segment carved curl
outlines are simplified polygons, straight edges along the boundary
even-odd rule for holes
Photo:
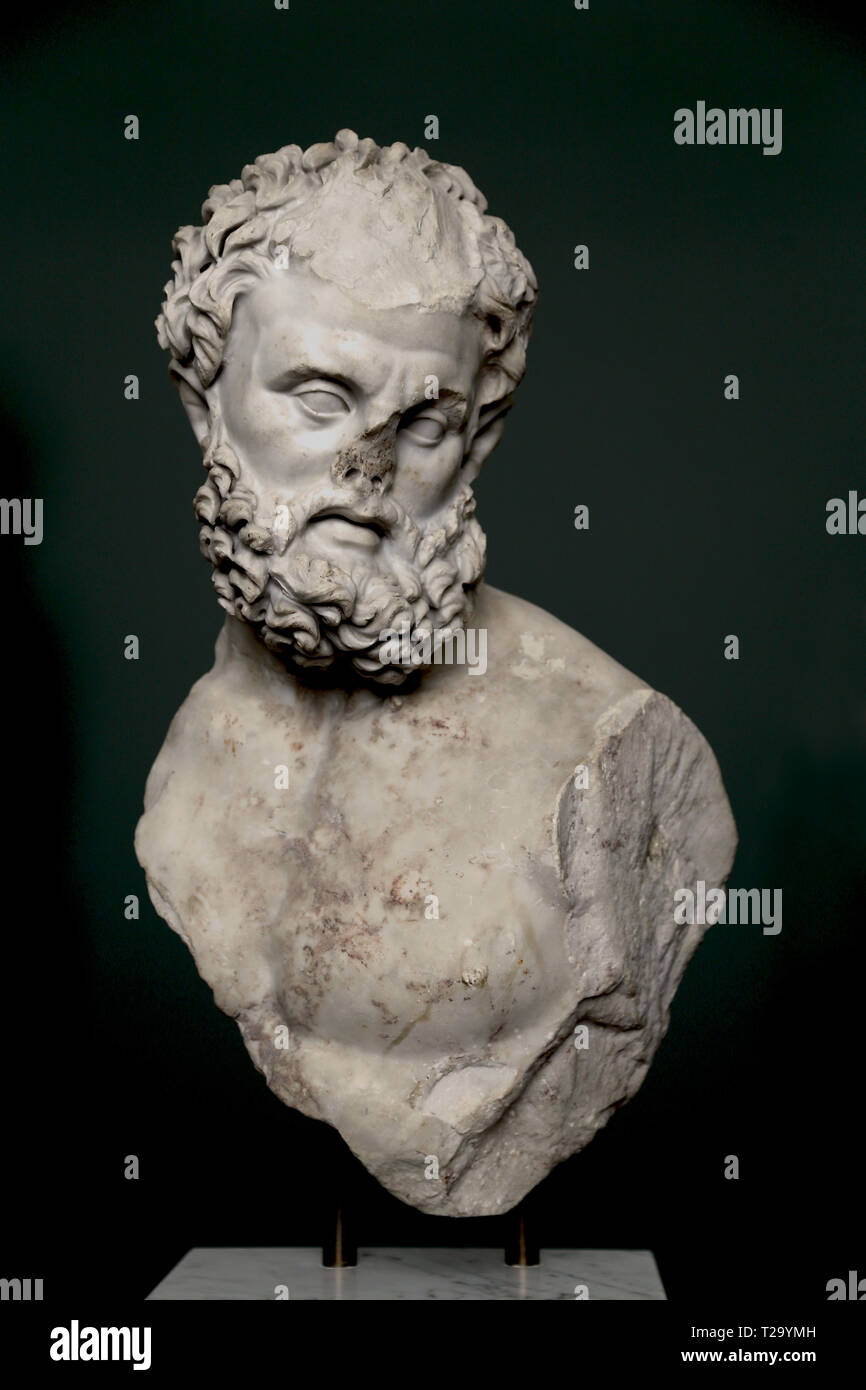
[[[485,338],[483,403],[487,408],[510,394],[522,377],[538,284],[529,263],[516,246],[512,232],[501,219],[486,215],[487,202],[463,169],[434,160],[420,147],[411,151],[402,141],[383,148],[349,130],[340,130],[332,142],[316,144],[305,151],[291,144],[244,167],[241,178],[211,188],[202,208],[203,226],[181,226],[173,240],[173,278],[165,285],[165,299],[156,324],[160,345],[170,351],[173,363],[194,368],[203,387],[209,386],[220,369],[236,296],[272,269],[274,246],[290,244],[292,219],[346,164],[356,172],[367,170],[398,194],[401,180],[426,179],[432,194],[444,194],[456,201],[464,231],[477,247],[483,272],[469,308],[482,321]]]

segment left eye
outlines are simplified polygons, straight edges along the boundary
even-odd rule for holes
[[[305,408],[315,415],[324,416],[331,416],[346,413],[348,408],[344,400],[335,393],[323,390],[314,390],[298,393]]]
[[[445,425],[439,418],[429,415],[421,415],[413,418],[403,428],[404,432],[412,439],[417,442],[430,445],[440,442],[445,432]]]

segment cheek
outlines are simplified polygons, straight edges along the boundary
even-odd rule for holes
[[[407,440],[398,440],[396,477],[392,490],[399,501],[410,503],[420,519],[424,519],[449,501],[459,475],[463,457],[464,441],[462,436],[453,436],[434,449],[416,445]]]
[[[226,427],[245,448],[254,452],[264,450],[287,440],[289,432],[279,410],[279,400],[271,393],[244,383],[242,388],[231,387],[224,395],[224,420]]]
[[[327,468],[334,455],[334,439],[331,431],[299,429],[296,414],[287,400],[278,394],[250,383],[229,381],[224,384],[219,395],[223,420],[229,439],[242,453],[243,463],[264,481],[277,484],[289,478],[301,478],[319,473],[323,467]]]

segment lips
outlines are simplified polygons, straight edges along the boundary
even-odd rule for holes
[[[312,524],[331,519],[337,519],[371,531],[380,538],[387,536],[387,528],[384,522],[377,517],[368,517],[348,507],[331,507],[315,515],[308,524]]]

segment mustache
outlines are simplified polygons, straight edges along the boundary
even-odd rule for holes
[[[391,496],[373,493],[361,497],[329,484],[322,484],[311,488],[300,497],[293,497],[291,502],[277,503],[272,528],[275,553],[282,555],[291,543],[313,522],[331,517],[339,517],[361,525],[371,526],[384,537],[403,535],[407,540],[416,541],[421,532],[406,509]]]
[[[333,518],[347,520],[353,523],[367,527],[384,537],[390,534],[391,528],[390,522],[381,513],[378,509],[374,512],[360,510],[346,505],[340,504],[324,511],[319,512],[310,517],[307,523],[308,526],[318,521]]]

